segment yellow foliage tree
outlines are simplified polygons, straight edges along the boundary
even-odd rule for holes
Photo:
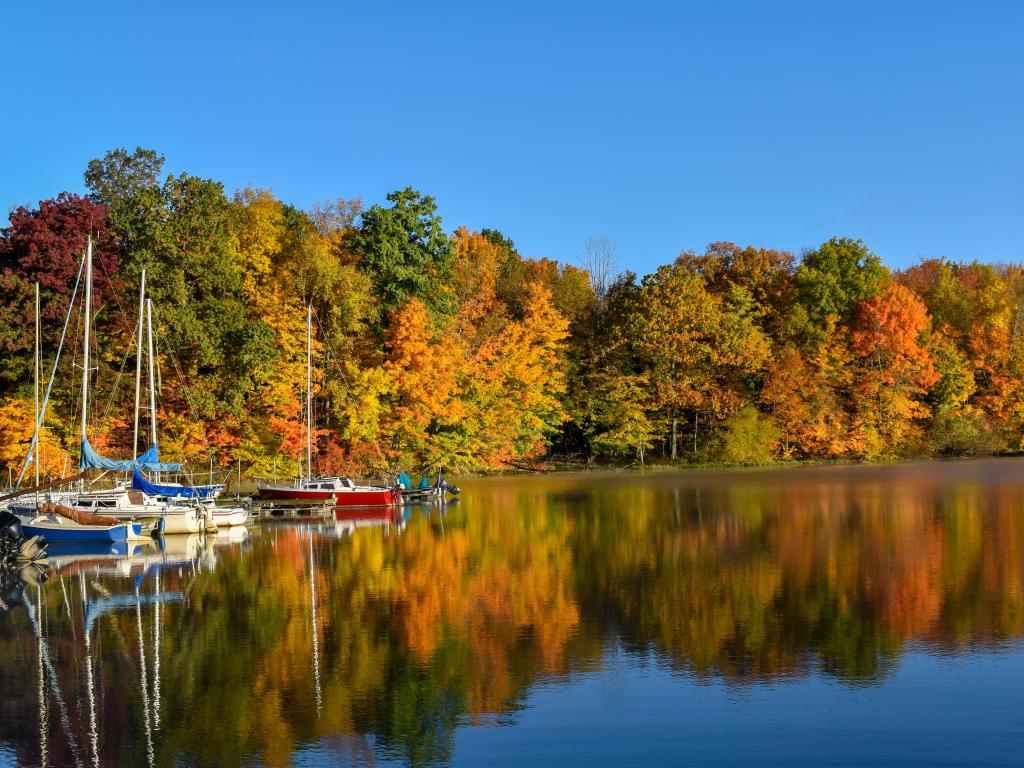
[[[5,400],[0,406],[0,463],[7,468],[16,476],[21,469],[28,452],[34,430],[33,417],[33,406],[30,401],[12,397]],[[61,477],[63,472],[71,466],[68,453],[52,430],[45,425],[41,428],[37,455],[40,459],[40,475],[47,477]]]

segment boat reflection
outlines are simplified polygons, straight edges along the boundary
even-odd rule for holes
[[[207,566],[215,562],[203,556],[212,546],[211,540],[200,534],[166,536],[149,542],[80,543],[52,544],[47,548],[51,577],[68,576],[81,572],[97,575],[117,576],[124,578],[141,576],[156,568],[204,562]]]
[[[161,545],[54,555],[52,579],[25,592],[25,604],[0,614],[0,684],[7,718],[0,718],[0,746],[15,749],[20,764],[287,765],[327,748],[326,765],[377,757],[418,765],[451,762],[457,729],[476,724],[513,724],[538,685],[601,673],[613,653],[662,667],[677,684],[786,689],[810,680],[814,689],[872,687],[879,698],[909,649],[955,662],[975,654],[1019,653],[1024,624],[1024,487],[1017,479],[1017,464],[940,465],[934,475],[911,469],[725,473],[704,476],[510,479],[466,484],[463,505],[331,512],[329,516],[269,522],[237,536],[167,538]]]
[[[407,518],[403,514],[401,509],[396,507],[368,508],[357,508],[335,507],[332,514],[334,523],[333,530],[335,538],[343,538],[351,535],[360,528],[380,528],[386,536],[393,532],[400,533],[404,529]]]

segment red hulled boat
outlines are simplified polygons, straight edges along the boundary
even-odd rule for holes
[[[399,487],[369,486],[358,486],[348,477],[327,477],[315,478],[307,476],[291,486],[262,484],[258,487],[258,495],[261,500],[284,501],[333,502],[336,507],[390,507],[401,503],[401,492]],[[307,369],[306,392],[306,471],[311,474],[313,465],[312,442],[313,401],[312,382],[312,305],[307,306]]]
[[[337,507],[384,507],[395,506],[401,502],[401,491],[396,487],[370,486],[357,486],[348,477],[330,477],[304,480],[294,486],[272,485],[259,486],[258,493],[261,500],[279,500],[328,501],[332,499]]]

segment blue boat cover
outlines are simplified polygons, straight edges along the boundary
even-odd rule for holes
[[[159,485],[146,480],[139,471],[135,470],[132,477],[132,488],[150,496],[166,496],[196,498],[206,498],[214,496],[223,486],[219,485],[205,486]]]
[[[87,437],[83,434],[81,443],[80,466],[81,470],[90,469],[98,469],[120,471],[135,470],[176,472],[181,470],[181,465],[177,463],[160,463],[156,445],[152,444],[146,452],[133,460],[124,460],[110,459],[102,456],[93,449]]]

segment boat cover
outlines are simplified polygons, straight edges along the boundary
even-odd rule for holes
[[[181,470],[181,465],[177,463],[160,463],[156,444],[152,444],[147,451],[134,460],[122,460],[106,458],[97,453],[92,447],[87,437],[83,434],[81,444],[80,469],[98,469],[118,471],[136,470],[177,472]]]
[[[206,486],[159,485],[146,480],[139,471],[135,470],[132,477],[132,489],[151,496],[165,496],[195,498],[206,498],[214,496],[223,486],[218,485]]]
[[[38,506],[38,511],[40,515],[54,514],[62,516],[84,526],[96,526],[107,527],[117,525],[122,521],[111,517],[93,514],[83,510],[79,510],[54,503],[43,503]]]

